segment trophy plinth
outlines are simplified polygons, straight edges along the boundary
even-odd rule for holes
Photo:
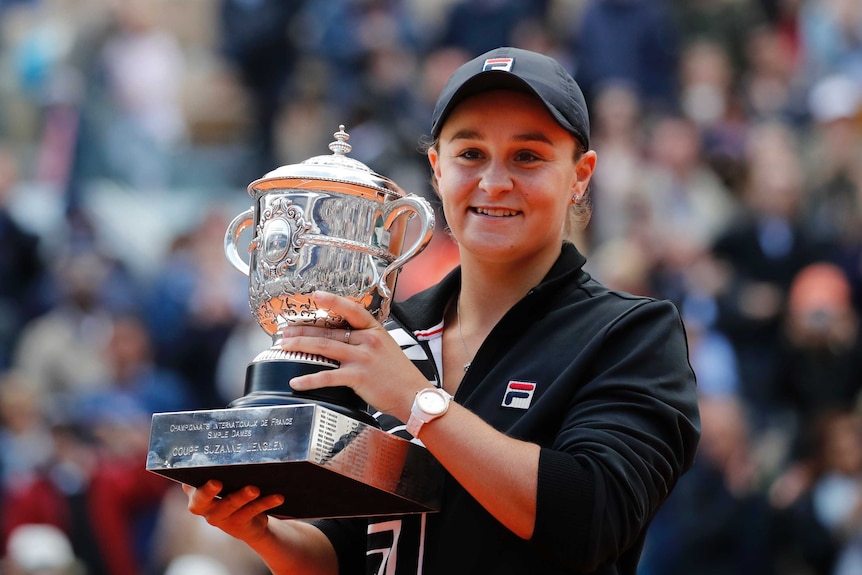
[[[229,493],[248,485],[255,485],[265,494],[279,493],[285,496],[285,504],[269,512],[278,518],[304,518],[369,516],[439,511],[442,467],[424,448],[318,404],[303,404],[234,408],[154,414],[146,469],[185,484],[199,486],[212,478],[223,482],[223,493]]]
[[[334,368],[301,361],[253,361],[246,369],[245,392],[243,396],[232,401],[228,407],[242,407],[304,404],[311,402],[378,428],[378,423],[365,409],[365,404],[350,388],[344,387],[323,388],[299,393],[291,390],[288,384],[291,378]]]

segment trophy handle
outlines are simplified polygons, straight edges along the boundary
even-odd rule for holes
[[[225,235],[224,246],[225,253],[228,260],[235,268],[248,277],[250,274],[250,264],[244,260],[239,253],[237,244],[239,236],[242,232],[253,224],[253,209],[249,208],[235,217],[231,222],[228,227]],[[249,246],[249,250],[253,249],[254,242]]]
[[[411,259],[422,251],[430,242],[435,226],[435,219],[433,210],[429,202],[420,196],[412,195],[405,196],[387,204],[384,225],[388,230],[398,217],[406,212],[410,212],[410,217],[417,216],[422,231],[412,245],[386,267],[378,282],[378,288],[385,298],[391,298],[392,295],[387,282],[390,275],[398,270]]]

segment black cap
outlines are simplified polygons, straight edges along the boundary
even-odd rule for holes
[[[467,97],[493,89],[510,89],[525,90],[537,96],[561,126],[579,139],[585,147],[589,149],[589,118],[584,95],[577,83],[558,61],[540,53],[512,47],[502,47],[487,52],[463,65],[452,74],[438,99],[433,113],[431,134],[434,138],[438,137],[445,119],[454,107]]]

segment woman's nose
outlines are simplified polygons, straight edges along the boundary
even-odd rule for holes
[[[512,188],[512,179],[508,169],[503,162],[489,162],[486,166],[484,170],[479,184],[481,189],[490,194],[497,194]]]

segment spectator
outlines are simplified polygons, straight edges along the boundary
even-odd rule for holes
[[[649,111],[667,111],[675,108],[677,101],[676,89],[678,78],[679,34],[672,14],[662,0],[588,0],[580,17],[568,34],[571,50],[576,60],[575,77],[582,87],[589,103],[593,101],[603,86],[622,81],[635,87],[642,106]]]
[[[146,471],[142,463],[146,458],[145,420],[128,420],[117,426],[118,411],[107,417],[89,418],[78,421],[58,422],[53,425],[54,449],[51,461],[34,476],[7,489],[0,528],[0,541],[5,547],[16,527],[35,523],[55,526],[69,537],[74,553],[85,564],[88,575],[143,575],[147,556],[146,530],[147,520],[155,513],[167,485],[165,479]],[[111,439],[112,445],[101,443],[100,438]]]
[[[777,344],[782,314],[791,282],[801,269],[818,258],[818,248],[803,225],[800,212],[804,182],[794,135],[787,126],[775,123],[757,127],[751,134],[747,155],[749,176],[742,197],[742,214],[731,227],[718,237],[712,248],[714,255],[730,271],[727,280],[719,292],[719,313],[717,326],[727,334],[736,348],[742,379],[742,395],[765,420],[777,410],[775,381],[777,358]]]
[[[859,121],[862,116],[862,83],[844,75],[834,75],[819,80],[810,91],[808,105],[813,122],[803,157],[807,169],[811,193],[807,202],[808,225],[819,239],[834,249],[834,259],[843,266],[851,282],[855,283],[854,295],[857,306],[862,300],[862,274],[857,265],[862,239],[859,232],[862,222],[862,164],[858,161],[862,154],[862,132]]]
[[[798,56],[794,50],[791,40],[775,26],[760,26],[746,35],[745,42],[748,65],[740,75],[739,84],[740,96],[745,109],[746,116],[754,120],[766,120],[775,119],[789,122],[800,123],[805,113],[804,96],[805,86],[800,80]]]
[[[860,521],[862,513],[862,428],[858,414],[847,407],[821,412],[814,425],[805,431],[812,448],[807,454],[790,459],[784,473],[771,485],[770,496],[780,518],[782,547],[780,554],[791,569],[834,575],[850,575],[858,572]]]
[[[0,148],[0,242],[4,248],[0,252],[0,276],[3,280],[0,284],[0,369],[8,368],[11,364],[13,353],[25,324],[43,311],[46,304],[40,296],[46,271],[40,250],[39,237],[24,228],[8,209],[15,186],[21,183],[17,153],[6,144]]]
[[[144,306],[149,330],[154,340],[155,362],[172,370],[188,383],[194,396],[200,403],[197,407],[221,407],[225,404],[215,388],[216,366],[224,344],[239,319],[250,314],[248,303],[248,279],[228,264],[224,254],[224,235],[229,222],[220,206],[206,211],[199,222],[193,222],[189,230],[180,234],[175,240],[171,250],[154,274]]]
[[[803,436],[808,436],[812,425],[824,413],[856,403],[862,390],[862,332],[859,327],[858,313],[852,306],[850,286],[842,270],[834,264],[819,262],[805,267],[795,276],[791,285],[779,340],[777,386],[783,404],[795,418]]]
[[[485,52],[496,47],[514,45],[519,29],[534,20],[543,21],[547,10],[548,1],[522,2],[509,2],[505,0],[455,0],[447,9],[441,32],[434,46],[455,47],[472,56]]]
[[[238,77],[250,96],[253,116],[253,130],[249,135],[254,159],[249,167],[248,179],[254,179],[275,168],[280,164],[277,152],[274,128],[299,58],[299,48],[295,39],[301,36],[293,25],[304,4],[303,0],[221,0],[218,4],[218,33],[221,55],[235,70]]]
[[[151,337],[142,318],[130,315],[114,318],[110,336],[104,351],[109,377],[93,392],[82,391],[72,402],[73,408],[82,414],[104,410],[121,405],[130,413],[143,415],[147,420],[152,413],[193,409],[201,404],[200,399],[195,397],[188,383],[172,370],[156,363]]]
[[[811,0],[801,4],[798,16],[800,37],[803,51],[803,62],[805,78],[811,84],[824,77],[835,74],[845,74],[862,83],[862,46],[858,40],[862,35],[862,4],[853,0]]]
[[[745,144],[750,124],[737,89],[737,81],[729,53],[720,43],[706,39],[696,39],[684,46],[680,54],[680,82],[678,90],[682,113],[696,123],[701,135],[704,158],[720,176],[728,187],[735,190],[743,185],[741,178],[745,164]]]
[[[16,483],[26,480],[36,474],[50,459],[53,449],[53,445],[45,411],[44,399],[22,375],[6,371],[0,378],[0,509],[2,509],[2,494]]]
[[[745,71],[749,63],[746,52],[747,43],[757,28],[766,22],[766,16],[762,7],[751,1],[741,2],[728,2],[724,0],[672,0],[673,10],[677,18],[682,44],[708,39],[720,45],[729,55],[733,68],[741,72]]]
[[[608,163],[616,167],[612,170],[598,171],[593,184],[596,210],[590,224],[591,241],[598,244],[624,237],[638,236],[643,229],[643,216],[650,191],[645,187],[642,175],[646,169],[644,121],[644,114],[635,86],[621,81],[603,87],[595,97],[594,114],[594,139],[596,149]]]
[[[12,366],[20,371],[40,390],[48,394],[55,403],[59,398],[101,385],[107,378],[108,371],[103,352],[112,330],[112,311],[100,296],[108,280],[109,266],[104,255],[90,248],[61,256],[57,261],[53,280],[61,291],[55,305],[44,314],[31,321],[22,329]]]
[[[692,366],[697,376],[699,393],[707,397],[738,397],[741,391],[740,375],[737,354],[730,341],[715,325],[717,309],[713,298],[707,297],[693,291],[682,303],[683,319],[688,336]],[[699,265],[708,265],[704,262]]]
[[[758,469],[751,439],[752,430],[745,404],[732,396],[718,397],[703,397],[700,402],[703,428],[702,444],[690,475],[683,478],[665,508],[659,511],[650,532],[642,565],[645,575],[773,575],[778,572],[772,563],[774,546],[774,517],[763,494],[758,490]]]
[[[101,53],[109,102],[112,107],[112,121],[106,127],[105,151],[114,174],[124,181],[139,189],[162,189],[171,184],[173,176],[173,158],[185,141],[187,127],[180,100],[180,89],[185,71],[184,55],[175,37],[158,25],[154,4],[145,0],[126,0],[112,4],[116,26],[105,41]]]
[[[696,254],[711,246],[717,237],[725,231],[737,212],[736,200],[712,168],[703,160],[701,136],[695,123],[687,118],[676,116],[664,116],[656,120],[652,127],[647,145],[649,162],[640,175],[645,191],[642,201],[646,204],[646,218],[650,227],[650,239],[661,254],[661,263],[674,268],[683,268],[693,261]]]

